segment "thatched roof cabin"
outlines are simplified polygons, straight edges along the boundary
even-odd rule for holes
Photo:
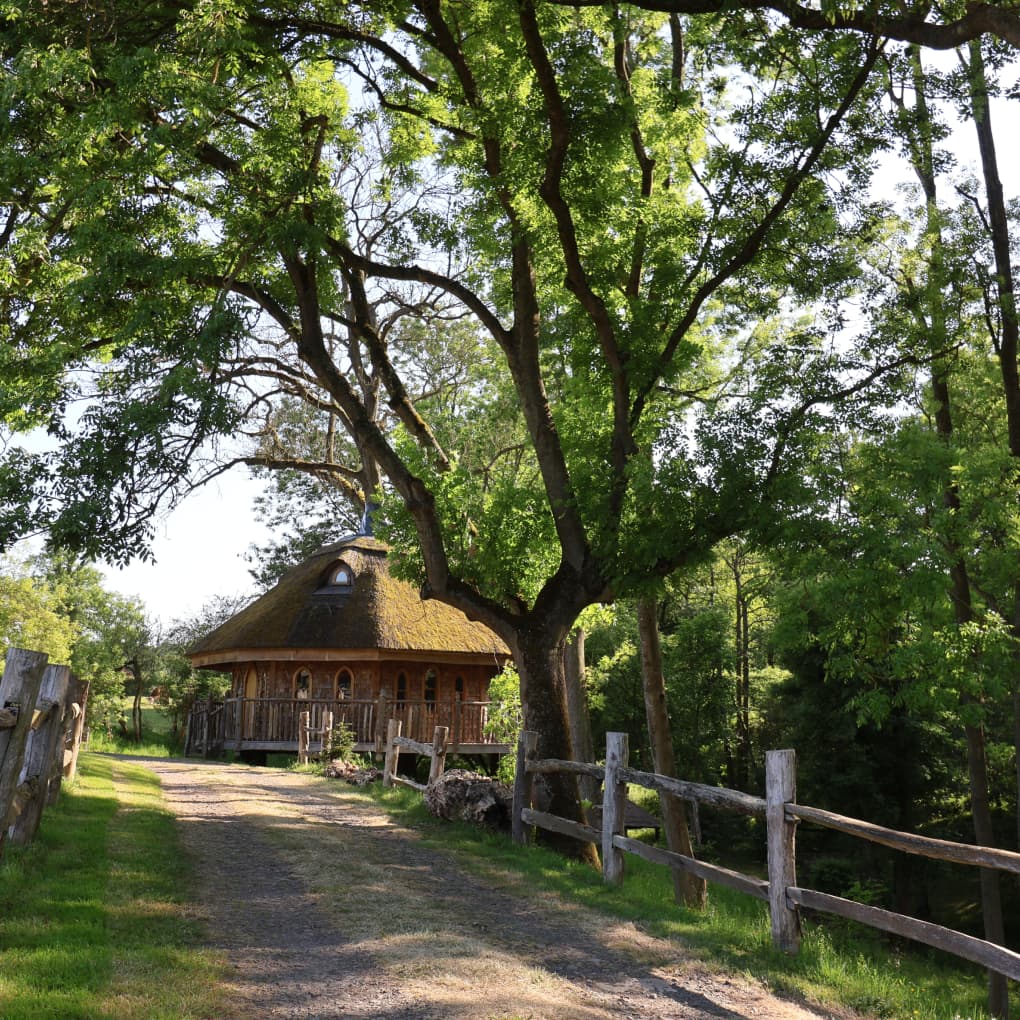
[[[287,572],[277,585],[203,638],[188,653],[193,666],[230,672],[233,684],[225,707],[227,745],[233,740],[239,750],[283,749],[292,742],[293,719],[304,708],[320,714],[327,709],[348,722],[357,734],[357,745],[366,750],[376,744],[383,711],[402,719],[405,734],[419,733],[430,740],[432,725],[456,725],[461,744],[485,745],[484,718],[490,681],[510,655],[506,645],[489,629],[442,602],[422,599],[414,586],[393,576],[388,569],[386,544],[361,533],[324,548]],[[237,717],[231,734],[231,712]]]

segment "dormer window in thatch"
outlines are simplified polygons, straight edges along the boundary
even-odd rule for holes
[[[350,567],[342,561],[332,567],[329,575],[328,586],[339,590],[343,592],[349,592],[353,588],[354,576]]]
[[[343,700],[350,699],[352,695],[353,679],[351,671],[345,668],[339,671],[336,678],[336,695],[338,699]]]

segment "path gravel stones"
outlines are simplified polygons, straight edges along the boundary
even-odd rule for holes
[[[159,774],[168,806],[178,818],[183,844],[193,859],[196,881],[194,908],[206,923],[210,944],[224,954],[228,971],[223,1020],[375,1018],[379,1020],[667,1020],[811,1020],[833,1016],[778,999],[747,981],[725,978],[682,956],[682,946],[649,937],[625,922],[610,927],[586,910],[531,896],[508,880],[493,886],[462,870],[452,858],[421,847],[414,832],[393,825],[382,813],[338,783],[281,771],[217,763],[134,759]]]

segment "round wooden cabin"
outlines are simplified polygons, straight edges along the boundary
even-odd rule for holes
[[[400,719],[404,735],[429,743],[436,725],[449,727],[450,750],[464,754],[501,753],[507,749],[485,736],[489,683],[510,656],[508,648],[492,631],[441,602],[422,599],[413,585],[392,576],[387,565],[387,546],[369,535],[356,535],[326,547],[286,573],[276,586],[199,641],[188,653],[194,667],[227,671],[232,677],[231,692],[222,705],[198,704],[189,729],[189,747],[202,753],[236,749],[245,759],[259,761],[269,751],[296,751],[299,714],[308,710],[313,734],[328,711],[354,731],[357,751],[380,750],[388,718]]]

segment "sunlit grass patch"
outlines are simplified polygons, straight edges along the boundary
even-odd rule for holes
[[[80,760],[79,780],[54,807],[46,809],[36,842],[24,849],[8,848],[0,872],[0,1015],[6,1020],[35,1020],[46,1017],[91,1020],[183,1020],[216,1015],[219,962],[210,952],[196,948],[201,932],[184,907],[186,865],[179,850],[172,817],[162,808],[158,779],[146,770],[109,758],[85,753]]]

